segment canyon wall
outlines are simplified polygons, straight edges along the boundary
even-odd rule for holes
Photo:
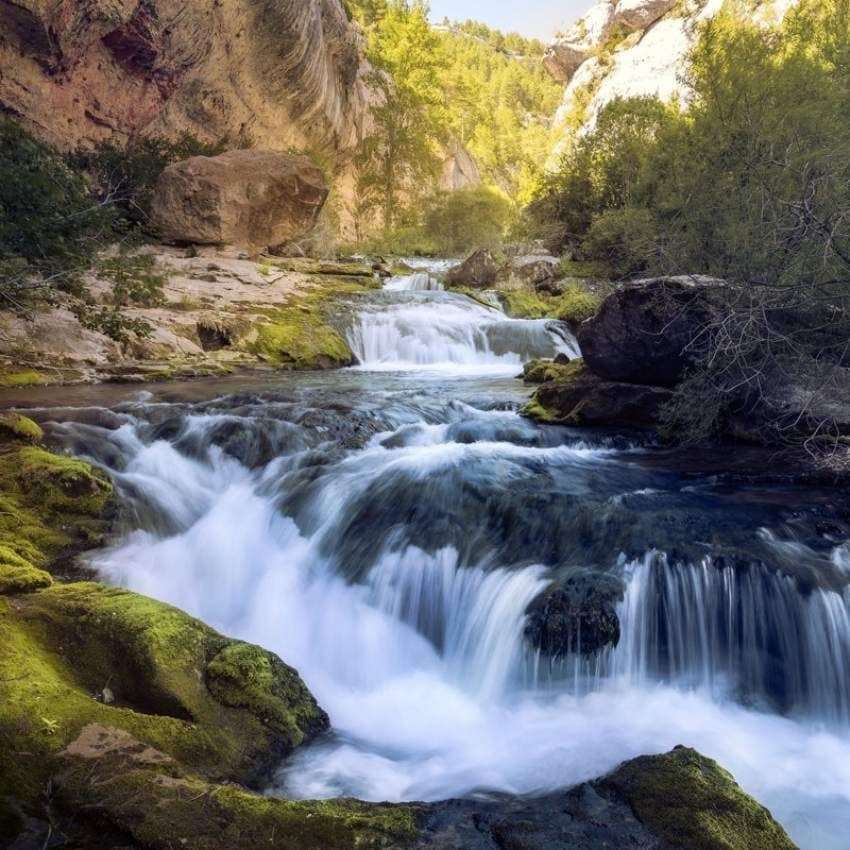
[[[312,149],[331,155],[352,149],[368,119],[371,92],[365,79],[370,68],[364,57],[363,34],[348,18],[340,0],[135,0],[0,0],[0,110],[21,119],[42,137],[65,149],[109,139],[121,141],[135,134],[174,136],[185,130],[207,142],[226,138],[231,146],[255,146],[273,150]]]
[[[686,105],[689,93],[683,78],[689,53],[695,42],[702,22],[718,13],[724,4],[724,0],[601,0],[565,34],[548,47],[543,62],[550,74],[566,86],[563,100],[555,117],[555,126],[561,130],[552,161],[556,161],[570,137],[593,127],[599,111],[617,97],[655,96],[665,100],[676,98]],[[796,0],[757,0],[741,7],[741,13],[760,23],[768,24],[780,21]]]

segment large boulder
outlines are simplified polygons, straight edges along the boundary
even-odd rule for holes
[[[644,30],[677,5],[677,0],[620,0],[616,7],[614,21],[621,26],[633,30]]]
[[[446,282],[450,285],[458,285],[484,289],[494,284],[502,268],[502,264],[493,252],[488,249],[479,249],[474,252],[463,262],[449,271],[446,276]]]
[[[671,387],[679,382],[701,351],[705,328],[721,314],[724,298],[728,290],[724,282],[712,278],[683,276],[672,278],[660,278],[637,281],[620,288],[605,299],[596,315],[584,322],[579,330],[578,339],[586,365],[604,380],[611,381]]]
[[[233,150],[214,157],[196,156],[167,167],[157,180],[152,207],[153,221],[166,241],[204,244],[229,244],[252,248],[263,248],[303,237],[312,229],[329,191],[322,173],[307,157],[252,150]]]
[[[513,275],[539,288],[554,280],[557,276],[559,271],[559,259],[547,254],[534,254],[515,257],[510,261],[510,270]]]
[[[540,422],[581,426],[621,426],[641,428],[651,428],[656,426],[663,406],[672,399],[672,391],[663,387],[608,381],[588,370],[572,371],[569,377],[547,381],[539,386],[529,403],[523,409],[524,414]]]

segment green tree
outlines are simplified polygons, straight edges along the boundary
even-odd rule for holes
[[[484,186],[448,192],[440,192],[431,200],[424,218],[423,231],[428,238],[445,251],[458,253],[479,247],[494,247],[502,241],[512,212],[512,206],[508,198],[498,190]]]
[[[404,0],[389,0],[384,14],[369,31],[369,56],[376,70],[370,79],[380,94],[379,101],[371,110],[373,130],[362,142],[357,158],[359,169],[359,193],[366,206],[379,211],[384,229],[388,231],[399,224],[404,198],[422,194],[423,188],[432,185],[439,168],[438,143],[443,125],[443,97],[439,82],[441,59],[438,38],[428,22],[426,4]]]

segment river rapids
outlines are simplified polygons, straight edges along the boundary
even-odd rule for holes
[[[228,634],[266,646],[297,668],[332,720],[332,732],[288,761],[267,793],[296,797],[352,796],[370,800],[432,800],[497,791],[531,795],[600,776],[627,758],[687,744],[716,759],[779,819],[801,847],[813,850],[845,849],[850,831],[850,564],[846,504],[829,493],[668,467],[661,451],[644,437],[537,426],[517,413],[529,391],[515,377],[529,357],[578,354],[576,339],[557,322],[511,320],[497,309],[442,289],[437,268],[423,265],[363,298],[347,331],[360,365],[334,373],[262,375],[139,389],[70,388],[61,406],[36,410],[53,443],[109,468],[122,497],[121,533],[113,547],[92,554],[91,566],[103,579],[175,604]],[[528,608],[555,582],[576,576],[612,585],[620,635],[618,645],[546,656],[528,639]]]

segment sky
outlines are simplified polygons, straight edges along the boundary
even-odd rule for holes
[[[478,20],[492,27],[506,31],[515,31],[527,36],[546,40],[552,37],[556,31],[565,29],[593,5],[595,0],[430,0],[432,21],[439,22],[445,17],[460,20],[470,19]]]

